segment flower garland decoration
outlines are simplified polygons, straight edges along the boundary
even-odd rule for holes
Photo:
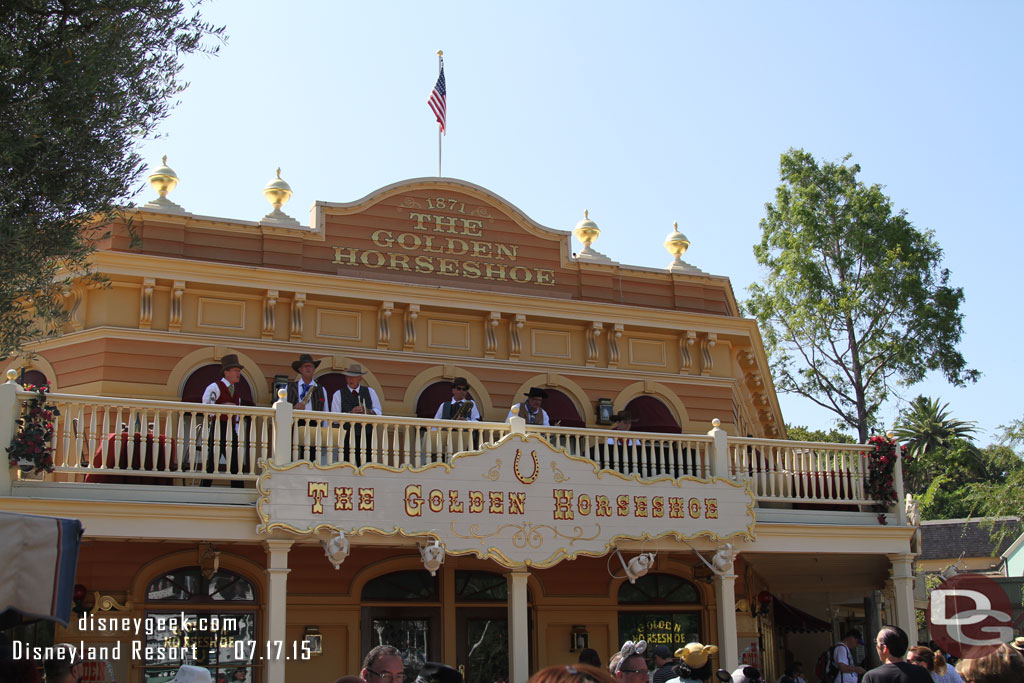
[[[896,502],[896,494],[894,482],[896,461],[898,457],[902,457],[904,465],[909,464],[912,459],[907,453],[907,446],[898,446],[896,440],[880,435],[876,435],[869,438],[868,445],[872,447],[871,451],[862,453],[867,459],[868,473],[866,485],[866,495],[877,502],[874,508],[879,513],[878,518],[879,525],[887,525],[885,513],[891,505]]]
[[[60,414],[59,410],[47,402],[48,385],[35,386],[26,384],[24,390],[36,392],[33,397],[22,401],[22,415],[17,421],[19,428],[7,449],[10,467],[18,467],[24,472],[53,472],[53,450],[52,441],[54,429],[53,418]]]

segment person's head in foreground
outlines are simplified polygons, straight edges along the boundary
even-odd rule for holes
[[[574,665],[548,667],[537,672],[529,679],[528,683],[615,683],[615,678],[602,668],[578,663]]]
[[[957,665],[957,671],[966,683],[1019,683],[1024,681],[1024,655],[1014,648],[1004,643],[989,655],[974,659],[961,659]]]

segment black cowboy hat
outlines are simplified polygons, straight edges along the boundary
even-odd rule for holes
[[[244,366],[239,362],[237,354],[227,354],[221,358],[221,369],[224,371],[234,368],[244,369]]]
[[[321,360],[314,360],[310,354],[300,354],[298,360],[292,362],[291,365],[293,371],[298,372],[301,366],[306,363],[312,363],[315,369],[321,364]]]
[[[463,683],[463,677],[458,670],[444,664],[435,662],[426,662],[420,671],[416,680],[425,683]]]
[[[465,377],[455,377],[452,382],[452,387],[465,386],[467,390],[471,387],[469,383]]]
[[[543,399],[547,399],[548,395],[546,391],[539,387],[531,387],[528,393],[524,394],[527,398],[531,398],[538,397]]]

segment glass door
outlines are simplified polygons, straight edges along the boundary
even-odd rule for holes
[[[475,607],[459,607],[456,612],[457,632],[457,658],[458,666],[463,667],[464,683],[504,683],[508,682],[509,640],[508,633],[507,608]]]
[[[365,607],[362,611],[362,652],[367,652],[372,648],[381,644],[388,644],[397,648],[402,654],[405,670],[406,681],[414,681],[419,673],[424,663],[428,661],[440,661],[440,610],[436,608],[394,607],[385,607]]]

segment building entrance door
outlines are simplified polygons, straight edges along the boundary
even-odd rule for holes
[[[456,611],[457,663],[463,670],[465,683],[500,683],[508,681],[508,670],[509,638],[508,633],[507,608],[487,607],[458,607]]]
[[[372,648],[381,644],[388,644],[394,646],[401,652],[405,666],[405,677],[407,681],[414,681],[426,661],[440,661],[441,649],[440,609],[425,607],[381,607],[364,607],[362,611],[362,652],[366,653]]]

